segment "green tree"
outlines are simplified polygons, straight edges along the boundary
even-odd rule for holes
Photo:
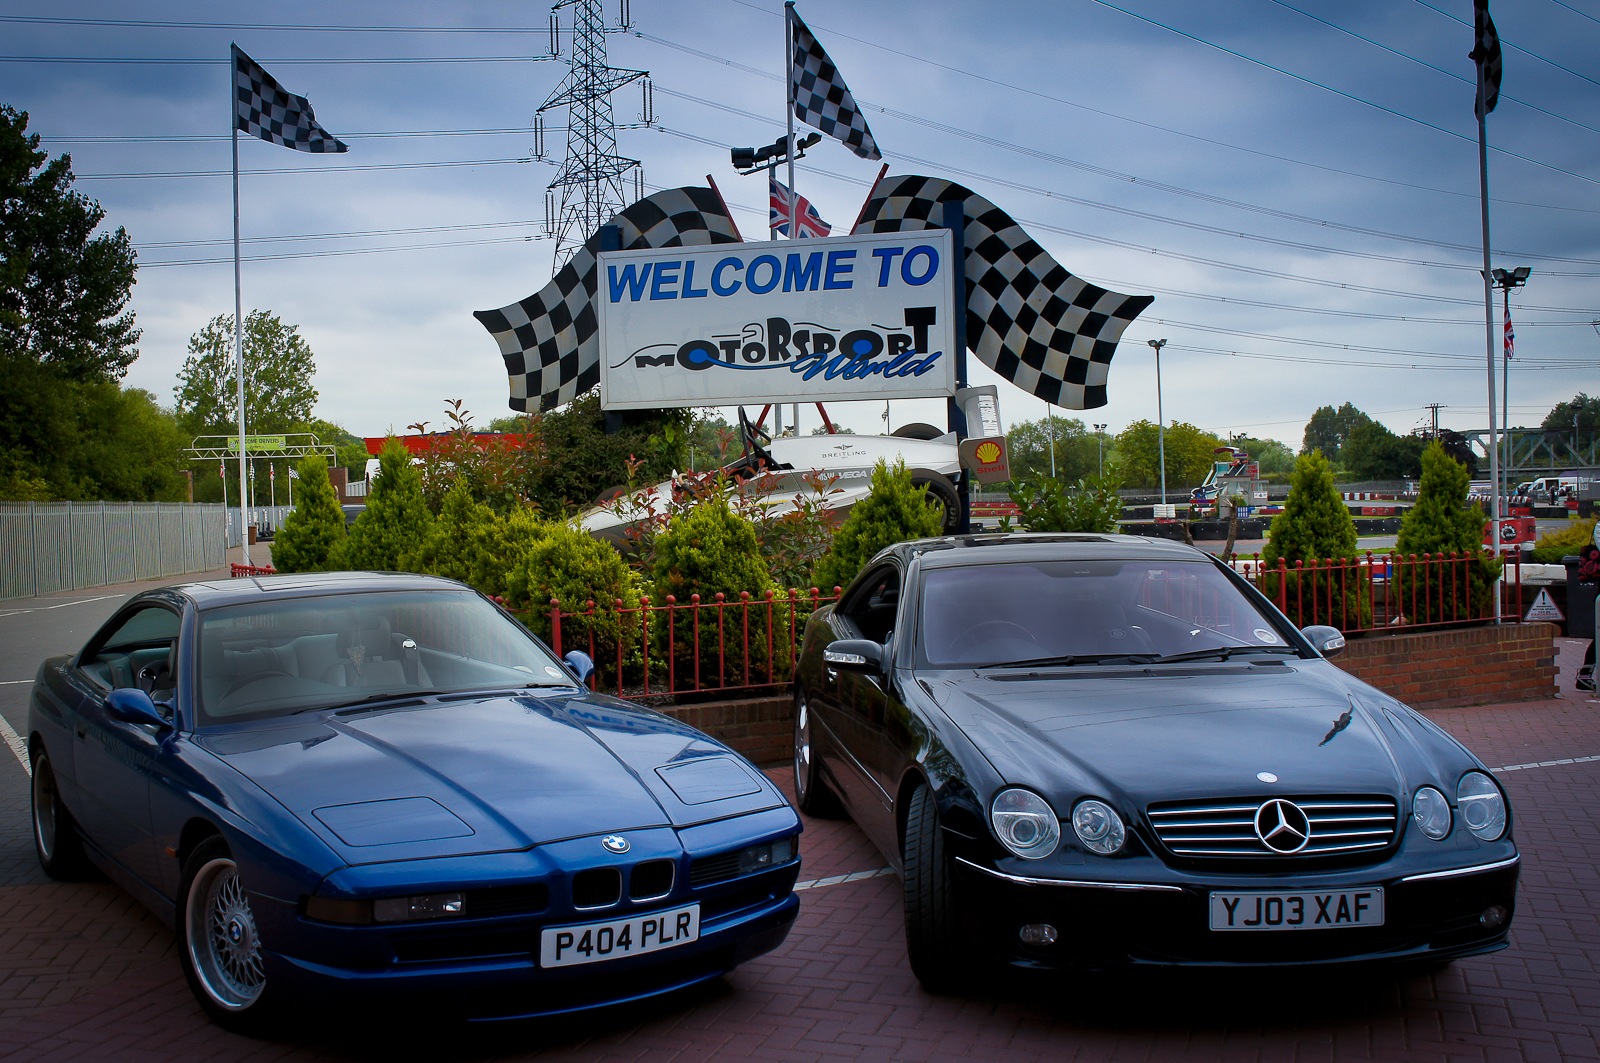
[[[47,154],[39,150],[39,135],[27,133],[28,114],[0,104],[0,356],[9,379],[13,363],[26,362],[49,367],[62,379],[76,381],[119,380],[136,357],[140,334],[128,305],[135,276],[135,254],[125,230],[95,233],[106,213],[97,203],[72,190],[71,156],[63,155],[47,162]]]
[[[1319,407],[1307,422],[1301,454],[1308,454],[1318,450],[1331,462],[1338,462],[1341,458],[1342,447],[1354,429],[1359,425],[1371,421],[1370,417],[1346,401],[1337,409],[1330,405]]]
[[[1190,490],[1203,482],[1212,469],[1214,448],[1224,445],[1219,438],[1190,424],[1175,421],[1166,427],[1164,444],[1167,489],[1169,498],[1187,499]],[[1160,465],[1162,438],[1157,425],[1144,419],[1132,423],[1116,437],[1116,461],[1128,486],[1156,489],[1161,484]]]
[[[243,337],[246,431],[250,433],[282,433],[309,422],[319,394],[312,383],[316,368],[313,353],[294,326],[286,325],[275,315],[257,309],[246,316]],[[189,355],[180,370],[175,390],[179,418],[197,434],[237,432],[237,386],[234,317],[221,314],[208,322],[188,340]]]
[[[1232,437],[1231,445],[1245,450],[1257,464],[1260,476],[1264,480],[1286,481],[1295,466],[1296,454],[1290,446],[1278,440],[1242,435]]]
[[[327,461],[322,455],[314,454],[302,459],[297,465],[298,487],[295,493],[295,504],[279,529],[272,543],[273,566],[281,572],[322,571],[334,567],[333,555],[346,536],[346,527],[342,511],[329,478]]]
[[[1355,578],[1347,567],[1328,570],[1324,562],[1351,560],[1357,556],[1357,537],[1354,522],[1334,483],[1332,467],[1319,450],[1298,458],[1283,512],[1274,517],[1262,558],[1266,569],[1262,588],[1298,626],[1322,623],[1350,629],[1369,627],[1371,618],[1371,595],[1368,580]],[[1278,568],[1280,559],[1290,571],[1280,579]]]
[[[413,569],[412,557],[426,538],[434,518],[424,503],[421,474],[398,439],[390,438],[379,456],[379,472],[370,489],[366,506],[334,553],[331,564],[338,569],[384,571],[407,571]]]
[[[874,468],[869,495],[853,505],[835,535],[832,547],[818,562],[812,578],[813,585],[829,596],[835,587],[847,585],[878,551],[889,545],[913,539],[938,536],[943,531],[940,511],[928,501],[925,488],[913,483],[911,473],[901,461],[891,468],[881,459]]]
[[[622,412],[617,418],[620,430],[608,434],[598,392],[590,392],[560,410],[538,416],[537,425],[546,458],[523,491],[544,513],[559,513],[589,504],[602,491],[630,482],[629,460],[638,463],[637,480],[651,484],[668,479],[673,471],[687,466],[687,442],[691,411],[684,409]]]
[[[1571,400],[1559,403],[1549,411],[1540,426],[1547,432],[1576,448],[1582,448],[1591,445],[1600,431],[1600,397],[1592,398],[1581,392]]]
[[[1424,441],[1418,435],[1398,436],[1381,423],[1368,419],[1352,428],[1341,450],[1341,464],[1349,475],[1357,480],[1380,480],[1415,479],[1420,473],[1420,459]]]
[[[1437,441],[1423,450],[1421,476],[1416,504],[1403,516],[1395,552],[1405,559],[1429,555],[1435,560],[1433,564],[1399,566],[1395,581],[1399,609],[1414,623],[1422,624],[1482,618],[1493,615],[1493,584],[1502,566],[1482,549],[1484,517],[1478,505],[1466,503],[1471,476],[1465,466],[1450,457]],[[1436,559],[1453,557],[1467,560],[1441,562]]]
[[[1100,438],[1087,429],[1083,422],[1074,418],[1056,417],[1033,421],[1016,422],[1006,433],[1007,455],[1013,481],[1036,480],[1053,476],[1063,484],[1099,474],[1100,456]],[[1051,458],[1053,436],[1054,464]]]
[[[436,519],[429,526],[425,536],[409,560],[417,570],[475,585],[474,577],[490,563],[496,516],[488,506],[474,499],[467,481],[463,478],[457,480],[446,494]]]

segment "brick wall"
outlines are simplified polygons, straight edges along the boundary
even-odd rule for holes
[[[1510,624],[1498,626],[1354,638],[1334,663],[1347,672],[1420,710],[1546,698],[1557,694],[1555,624]],[[792,698],[786,695],[667,707],[660,710],[719,738],[759,765],[786,763],[792,756]]]
[[[1420,710],[1546,698],[1557,694],[1555,625],[1538,623],[1468,628],[1352,639],[1346,651],[1333,661],[1343,670]]]
[[[792,697],[786,693],[779,696],[750,698],[731,701],[659,707],[660,711],[712,735],[726,743],[758,765],[782,763],[791,760],[793,738]]]

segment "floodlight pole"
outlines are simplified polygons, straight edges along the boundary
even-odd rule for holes
[[[1107,427],[1106,423],[1097,423],[1093,425],[1097,435],[1098,465],[1098,477],[1103,480],[1104,478],[1104,462],[1103,458],[1104,442],[1104,432]]]
[[[1513,450],[1509,428],[1508,399],[1509,385],[1509,362],[1512,355],[1507,342],[1509,335],[1508,329],[1502,340],[1502,382],[1501,395],[1502,407],[1501,428],[1504,439],[1504,446],[1501,470],[1505,483],[1496,485],[1497,489],[1508,489],[1511,474],[1510,467]],[[1501,288],[1503,293],[1503,326],[1509,326],[1509,291],[1525,285],[1531,272],[1531,268],[1523,266],[1508,270],[1497,268],[1490,272],[1495,286]]]
[[[1158,438],[1161,492],[1161,502],[1163,506],[1167,504],[1167,494],[1164,449],[1164,410],[1163,412],[1159,355],[1162,347],[1168,343],[1167,338],[1146,341],[1154,349],[1158,403]]]

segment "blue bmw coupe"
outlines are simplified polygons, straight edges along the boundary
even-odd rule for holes
[[[28,738],[35,848],[47,874],[70,879],[94,865],[176,926],[185,975],[200,1005],[219,1024],[253,1030],[289,1002],[420,1001],[432,1012],[493,1019],[552,1014],[648,997],[714,978],[782,943],[797,913],[798,816],[769,781],[740,755],[695,729],[649,710],[587,691],[581,654],[566,663],[479,593],[449,580],[397,574],[339,573],[206,582],[149,591],[128,600],[77,654],[44,661],[32,690]]]

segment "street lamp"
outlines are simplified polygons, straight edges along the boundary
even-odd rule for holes
[[[1167,502],[1167,495],[1164,452],[1164,414],[1162,406],[1162,399],[1159,356],[1161,348],[1169,342],[1165,338],[1146,341],[1154,350],[1158,400],[1158,439],[1160,466],[1161,501],[1164,506]]]
[[[1104,423],[1097,423],[1093,426],[1097,435],[1097,439],[1099,462],[1099,478],[1104,479],[1103,445],[1104,441],[1103,434],[1108,425]]]
[[[1511,480],[1509,467],[1512,451],[1508,417],[1508,385],[1509,363],[1512,356],[1512,331],[1509,316],[1509,291],[1525,284],[1531,272],[1530,267],[1517,267],[1509,271],[1499,268],[1491,270],[1491,277],[1495,286],[1501,288],[1504,294],[1502,370],[1502,410],[1501,427],[1505,437],[1501,470],[1503,481],[1495,487],[1505,494]]]
[[[1056,466],[1055,441],[1053,417],[1053,408],[1047,401],[1047,430],[1050,458],[1050,476],[1053,481],[1057,474]]]

